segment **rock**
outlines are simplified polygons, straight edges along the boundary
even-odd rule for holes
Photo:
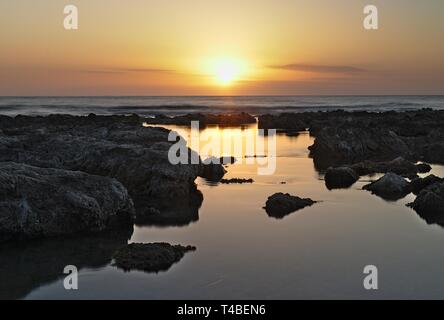
[[[438,224],[444,227],[444,182],[437,182],[427,187],[420,192],[416,198],[413,203],[407,205],[411,207],[429,224]]]
[[[316,167],[320,169],[339,165],[356,163],[360,161],[368,160],[381,161],[392,159],[399,156],[410,156],[410,150],[406,143],[398,136],[393,131],[369,128],[341,128],[327,127],[318,134],[313,145],[309,147],[310,155],[313,159]]]
[[[433,184],[444,181],[444,179],[438,177],[432,174],[424,178],[419,178],[419,177],[412,180],[410,184],[411,186],[412,192],[415,194],[419,194],[420,191]]]
[[[248,113],[242,112],[234,112],[236,113],[216,114],[212,114],[192,113],[173,117],[157,116],[154,118],[146,118],[145,122],[149,124],[164,124],[177,125],[190,126],[192,121],[198,121],[200,127],[204,127],[208,125],[235,126],[243,125],[252,124],[256,123],[256,119]]]
[[[432,168],[429,164],[423,163],[421,163],[416,165],[418,173],[427,173],[431,171],[432,169]]]
[[[114,228],[122,228],[132,224],[134,212],[133,203],[125,187],[115,179],[66,170],[40,168],[22,164],[10,163],[0,163],[0,192],[2,196],[0,200],[0,242],[15,239],[21,240],[99,232]]]
[[[359,178],[359,177],[356,173],[352,168],[343,166],[344,167],[338,167],[334,168],[330,167],[327,171],[325,175],[325,182],[328,189],[343,188],[347,188],[354,184]]]
[[[276,115],[262,115],[258,117],[258,127],[261,129],[280,129],[287,130],[292,133],[299,131],[305,131],[308,126],[304,121],[302,114],[292,113],[284,113]]]
[[[367,160],[349,166],[354,169],[360,176],[372,174],[377,173],[384,173],[391,172],[408,178],[412,178],[416,176],[418,172],[418,167],[410,161],[406,160],[402,157],[398,157],[393,160],[382,162],[376,162]]]
[[[0,133],[0,161],[11,161],[41,167],[85,172],[91,174],[115,178],[125,186],[133,199],[137,209],[143,207],[155,207],[162,212],[173,207],[189,205],[192,198],[196,199],[197,188],[194,181],[201,173],[205,175],[224,171],[222,165],[213,164],[209,170],[201,164],[171,164],[168,158],[168,153],[174,142],[168,141],[169,130],[151,127],[142,127],[143,119],[136,116],[97,116],[81,117],[62,115],[53,115],[45,117],[34,117],[18,116],[2,122],[2,133]],[[200,207],[200,202],[194,206]],[[195,152],[188,149],[190,154]]]
[[[402,198],[408,194],[411,190],[408,182],[402,177],[396,174],[389,172],[379,179],[378,180],[364,186],[363,185],[363,189],[370,191],[384,199],[389,200],[396,200]]]
[[[311,199],[307,198],[302,198],[288,194],[280,193],[275,193],[267,199],[266,204],[264,208],[269,216],[280,219],[289,214],[296,211],[312,205],[317,202]]]
[[[182,259],[186,252],[191,251],[195,251],[196,247],[191,246],[171,245],[167,243],[151,243],[147,244],[139,243],[131,243],[124,247],[123,247],[116,251],[113,257],[116,266],[126,271],[137,270],[148,272],[153,272],[166,271],[175,263]]]
[[[218,182],[222,179],[226,172],[226,171],[221,164],[220,165],[222,159],[220,158],[213,157],[209,157],[202,162],[201,170],[199,174],[199,176],[200,176],[210,181],[214,182]]]
[[[237,159],[235,157],[231,156],[223,156],[225,157],[220,157],[220,163],[223,164],[233,164],[237,162]]]
[[[250,178],[251,179],[236,178],[233,178],[229,179],[222,179],[220,182],[220,183],[225,184],[236,184],[253,183],[254,181],[254,180]]]

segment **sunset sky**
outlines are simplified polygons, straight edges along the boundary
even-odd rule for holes
[[[1,0],[0,5],[0,95],[278,95],[405,94],[444,94],[444,0],[363,0],[272,0],[127,0]],[[68,4],[75,4],[79,10],[79,30],[69,32],[63,28],[63,7]],[[363,9],[368,3],[378,6],[380,29],[375,31],[364,30],[362,23],[364,18]]]

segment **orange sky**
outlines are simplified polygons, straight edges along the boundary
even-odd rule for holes
[[[444,94],[444,21],[441,17],[444,7],[443,0],[414,1],[410,0],[371,1],[379,8],[380,30],[367,32],[362,26],[363,16],[362,9],[369,1],[351,0],[330,1],[326,0],[224,0],[145,0],[77,0],[65,1],[43,0],[3,0],[0,4],[0,95],[192,95],[339,94]],[[79,8],[79,31],[66,31],[63,27],[63,6],[73,4]],[[223,84],[217,70],[227,63],[235,66],[234,79]]]

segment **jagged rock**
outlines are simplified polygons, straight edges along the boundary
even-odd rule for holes
[[[18,116],[14,118],[2,119],[0,137],[0,161],[11,161],[40,167],[82,171],[90,174],[113,177],[119,181],[127,188],[137,207],[154,207],[162,212],[172,206],[189,206],[191,198],[196,199],[197,188],[194,181],[199,174],[208,174],[208,167],[199,164],[171,164],[167,153],[175,142],[167,141],[170,131],[162,128],[142,127],[143,119],[135,115],[129,116],[96,116],[80,117],[64,115],[52,115],[45,117],[36,117]],[[220,172],[224,170],[222,165],[213,164],[209,173]],[[200,203],[192,204],[198,209]],[[190,154],[195,152],[188,149]],[[137,203],[143,202],[143,206]]]
[[[266,204],[264,208],[269,216],[280,219],[289,214],[296,211],[312,205],[317,202],[311,199],[307,198],[302,198],[288,194],[280,193],[275,193],[267,199]]]
[[[359,178],[359,177],[356,173],[352,168],[343,166],[344,167],[338,167],[334,168],[330,167],[327,171],[325,175],[325,182],[328,189],[343,188],[347,188],[354,184]]]
[[[415,194],[419,194],[420,191],[433,184],[444,181],[444,179],[438,177],[432,174],[424,178],[417,178],[412,180],[410,184],[411,186],[412,192]]]
[[[349,128],[340,128],[328,127],[319,132],[313,145],[309,147],[311,157],[312,157],[317,168],[322,169],[331,166],[356,163],[360,161],[369,160],[375,160],[382,161],[394,158],[400,156],[410,156],[411,153],[406,143],[392,131],[386,129],[360,128],[351,127]]]
[[[379,179],[378,180],[364,186],[363,185],[363,189],[370,191],[384,199],[391,200],[396,200],[402,198],[408,194],[411,190],[408,182],[402,177],[396,174],[389,172]]]
[[[438,224],[444,227],[444,182],[437,182],[427,187],[420,192],[416,198],[413,203],[407,205],[411,207],[429,224]]]
[[[15,239],[30,239],[98,232],[113,228],[124,227],[132,223],[134,212],[133,203],[125,187],[115,179],[66,170],[40,168],[22,164],[2,162],[0,166],[0,242]]]
[[[139,243],[132,243],[117,250],[113,256],[116,266],[125,270],[125,271],[138,270],[148,272],[153,272],[166,271],[175,263],[182,259],[186,252],[191,251],[195,251],[197,247],[191,246],[171,245],[167,243],[151,243],[147,244]]]

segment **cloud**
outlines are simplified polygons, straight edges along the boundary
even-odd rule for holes
[[[175,72],[177,71],[168,69],[152,68],[127,68],[119,69],[121,68],[117,68],[115,69],[97,69],[87,70],[83,70],[81,71],[85,73],[100,74],[119,74],[138,73],[177,73]]]
[[[346,74],[364,72],[367,70],[351,66],[337,65],[324,65],[308,64],[294,63],[296,64],[276,65],[271,65],[267,68],[286,70],[298,71],[318,73],[348,73]]]

